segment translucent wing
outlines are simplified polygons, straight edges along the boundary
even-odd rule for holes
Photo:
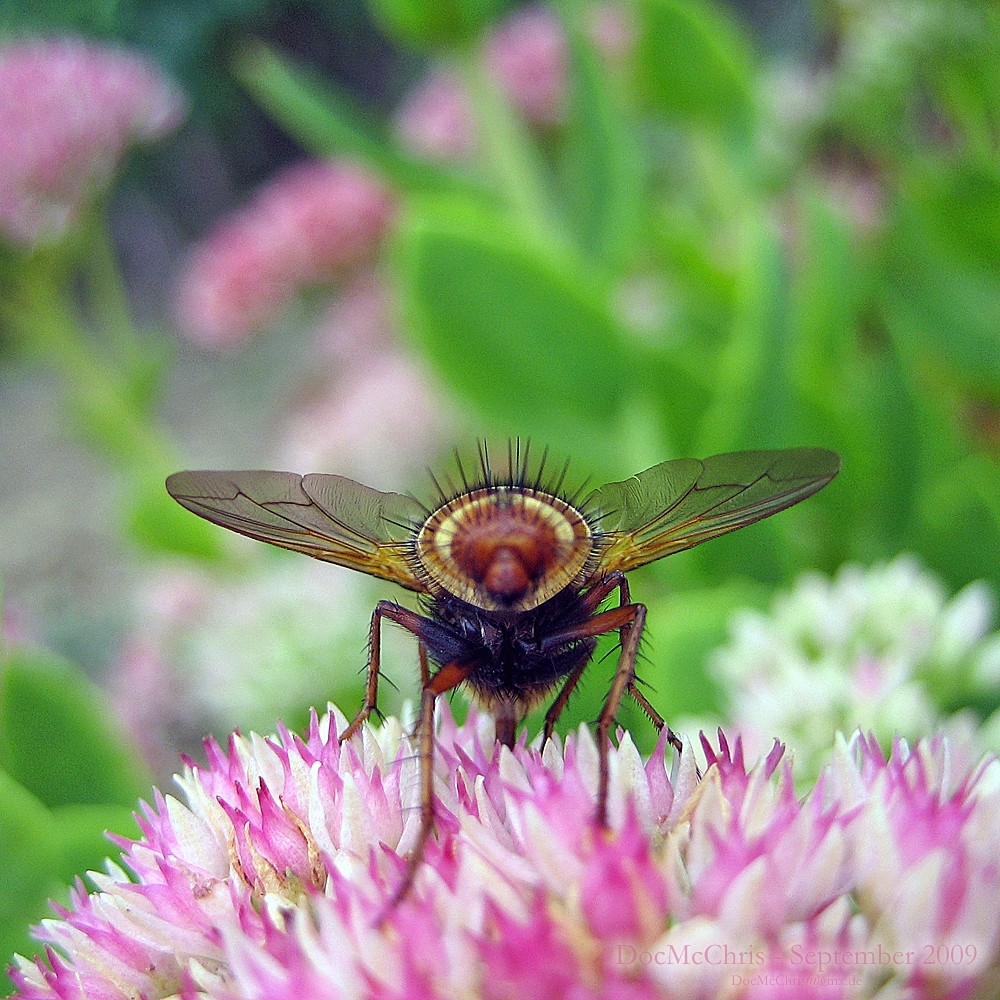
[[[341,476],[313,474],[304,476],[276,471],[191,471],[172,474],[166,481],[167,490],[183,507],[212,522],[250,537],[388,580],[418,592],[426,589],[411,567],[408,556],[407,534],[426,517],[420,505],[408,496],[378,491]]]
[[[824,449],[804,448],[775,451],[750,451],[718,455],[705,460],[683,459],[662,463],[621,482],[607,484],[591,492],[585,508],[594,512],[607,543],[596,568],[596,575],[616,570],[626,571],[755,522],[787,508],[817,492],[836,475],[840,467],[840,456]]]

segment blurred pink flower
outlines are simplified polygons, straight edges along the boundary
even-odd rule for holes
[[[9,646],[25,645],[36,641],[37,626],[25,608],[5,600],[0,609],[0,649]]]
[[[337,368],[365,366],[376,356],[393,347],[397,340],[394,325],[394,312],[390,296],[385,284],[370,273],[363,273],[344,287],[341,293],[328,307],[319,319],[316,335],[316,352]]]
[[[292,402],[279,447],[281,464],[290,468],[333,471],[385,489],[420,474],[447,440],[453,440],[459,419],[428,372],[416,359],[396,345],[394,306],[386,287],[368,274],[348,285],[322,318],[317,333],[316,353],[320,360],[313,379]]]
[[[557,17],[550,9],[532,6],[516,12],[497,28],[487,41],[485,56],[488,68],[495,76],[501,89],[515,107],[532,123],[543,126],[557,125],[561,120],[565,101],[567,64],[567,47],[565,34]]]
[[[622,63],[632,56],[636,43],[637,27],[631,12],[619,3],[606,2],[597,4],[588,13],[588,33],[597,50],[607,63],[613,64]]]
[[[562,122],[566,102],[568,47],[564,27],[550,9],[531,6],[511,14],[486,40],[483,57],[501,92],[531,125],[549,129]],[[450,69],[438,67],[412,89],[396,112],[396,131],[403,145],[415,155],[437,161],[462,161],[474,156],[477,144],[477,125],[470,96],[461,77]],[[628,59],[634,49],[636,30],[628,11],[617,3],[597,3],[586,9],[586,34],[605,65],[614,68]]]
[[[418,832],[414,748],[394,718],[340,746],[335,734],[347,721],[337,713],[313,720],[304,739],[280,729],[277,738],[232,736],[226,750],[209,741],[204,768],[191,764],[178,780],[183,800],[158,796],[143,810],[139,842],[120,841],[126,866],[91,875],[93,894],[78,884],[70,906],[38,931],[51,946],[46,959],[20,960],[13,974],[21,998],[205,997],[220,1000],[310,1000],[333,996],[368,998],[673,998],[934,998],[992,994],[1000,964],[1000,931],[994,914],[1000,879],[995,847],[1000,828],[1000,764],[993,758],[969,769],[944,737],[896,747],[888,760],[871,739],[840,740],[810,795],[798,797],[781,746],[748,765],[739,741],[701,742],[708,767],[699,781],[691,745],[667,773],[663,741],[645,762],[625,733],[611,755],[610,830],[593,828],[598,751],[586,727],[540,753],[520,742],[512,752],[494,745],[490,720],[475,714],[458,727],[444,706],[438,719],[434,780],[438,825],[410,895],[377,926]]]
[[[59,237],[77,219],[89,199],[107,183],[131,143],[151,141],[169,132],[179,123],[184,105],[178,92],[150,63],[135,54],[100,46],[81,39],[6,41],[0,47],[0,229],[13,241],[26,244]]]
[[[292,468],[330,470],[385,489],[424,470],[458,420],[442,394],[435,389],[432,379],[415,361],[398,350],[382,350],[372,354],[346,377],[317,387],[313,393],[298,400],[288,422],[281,447],[282,462]]]
[[[178,285],[176,310],[181,329],[196,342],[212,348],[237,343],[277,320],[295,293],[308,286],[333,280],[373,258],[393,217],[393,196],[379,181],[351,163],[311,161],[291,166],[257,192],[248,205],[218,226],[193,249]]]
[[[474,151],[476,144],[475,125],[468,95],[461,81],[456,75],[445,70],[436,70],[413,88],[396,111],[396,130],[404,146],[415,155],[432,160],[447,161],[468,159]]]

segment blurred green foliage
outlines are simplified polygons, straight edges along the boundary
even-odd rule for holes
[[[566,0],[555,5],[569,41],[566,111],[557,127],[534,132],[504,103],[464,48],[438,54],[463,70],[479,123],[477,158],[454,167],[413,163],[388,132],[373,146],[371,122],[358,120],[342,102],[326,100],[308,72],[276,53],[258,50],[240,63],[240,76],[270,114],[312,153],[359,158],[398,188],[406,204],[389,272],[401,304],[405,333],[470,412],[496,434],[533,435],[599,476],[615,477],[667,457],[799,444],[831,446],[844,456],[844,472],[823,494],[777,519],[648,570],[642,596],[663,614],[651,614],[658,678],[686,706],[711,708],[716,701],[682,632],[716,637],[734,605],[715,590],[725,580],[743,600],[809,566],[832,571],[847,559],[869,563],[910,549],[955,587],[977,577],[999,584],[1000,501],[997,494],[1000,278],[994,236],[1000,229],[995,88],[1000,62],[1000,22],[992,6],[958,0],[821,5],[825,50],[835,54],[820,68],[790,72],[756,52],[746,33],[718,4],[647,0],[630,6],[637,35],[632,58],[608,67],[585,29],[590,6]],[[684,584],[684,598],[656,585]],[[429,28],[419,48],[436,42]]]
[[[137,751],[127,741],[106,710],[106,697],[72,665],[44,651],[16,646],[0,655],[0,864],[4,888],[0,898],[0,955],[33,954],[39,947],[29,938],[28,925],[52,914],[49,901],[68,902],[67,888],[81,872],[104,869],[104,859],[113,851],[106,834],[136,837],[139,833],[132,815],[140,797],[149,796],[150,780],[140,763]]]
[[[500,432],[534,434],[607,475],[628,471],[621,462],[806,442],[834,447],[845,457],[841,479],[806,508],[756,529],[755,548],[771,533],[775,563],[751,574],[772,582],[807,564],[825,567],[913,550],[954,585],[981,576],[996,584],[1000,510],[996,484],[1000,274],[995,237],[1000,219],[995,92],[1000,33],[994,8],[972,2],[829,4],[825,8],[834,60],[821,71],[783,78],[752,47],[743,31],[717,6],[650,0],[636,5],[638,40],[633,61],[616,72],[600,69],[579,24],[586,8],[570,2],[558,5],[572,40],[567,113],[563,125],[541,139],[501,110],[484,127],[504,135],[504,149],[486,137],[475,169],[413,166],[388,138],[376,148],[351,138],[371,130],[339,104],[321,102],[308,75],[272,54],[241,62],[241,74],[269,111],[314,153],[358,156],[404,191],[407,205],[392,270],[410,335],[462,401]],[[691,554],[703,580],[715,580],[745,568],[746,543],[734,537]],[[630,321],[628,295],[652,297],[652,314]]]

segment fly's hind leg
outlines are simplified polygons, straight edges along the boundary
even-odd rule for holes
[[[416,842],[409,854],[403,875],[378,918],[377,923],[382,923],[388,915],[407,895],[413,884],[434,827],[433,784],[434,711],[437,697],[457,686],[467,679],[473,666],[456,661],[444,666],[424,683],[422,689],[420,714],[417,727],[420,794],[420,824]]]
[[[661,734],[665,728],[667,742],[680,754],[683,749],[682,741],[679,736],[666,724],[664,720],[642,693],[638,689],[635,677],[627,686],[626,691],[636,702],[655,728]]]
[[[597,823],[602,827],[607,825],[607,803],[609,784],[609,733],[617,715],[624,692],[633,690],[635,685],[635,662],[646,614],[646,606],[639,604],[626,604],[614,610],[627,614],[626,619],[618,626],[622,639],[621,650],[615,674],[596,726],[599,765],[596,814]],[[659,716],[654,713],[654,722]]]
[[[682,741],[666,724],[663,718],[655,709],[644,695],[638,689],[633,656],[631,681],[626,685],[626,692],[638,705],[659,733],[666,729],[668,742],[679,754],[682,750]],[[630,592],[627,579],[623,573],[616,572],[608,575],[603,582],[610,585],[605,593],[600,593],[599,600],[603,600],[616,586],[619,591],[619,607],[631,604]],[[628,631],[636,626],[629,624],[620,628],[620,640],[624,648]],[[587,593],[588,598],[598,587]]]
[[[631,603],[628,584],[623,572],[613,572],[600,581],[583,596],[584,607],[593,614],[589,619],[570,626],[546,637],[542,648],[556,648],[568,642],[617,630],[620,638],[621,649],[615,674],[596,726],[599,760],[596,819],[600,826],[607,824],[607,802],[609,783],[609,734],[625,694],[631,695],[659,731],[665,727],[664,721],[636,686],[635,664],[646,616],[645,605]],[[546,717],[546,738],[582,672],[581,667],[570,676]],[[619,606],[597,613],[598,606],[617,588],[619,592]],[[668,728],[668,741],[680,752],[682,741]]]
[[[621,635],[621,651],[614,677],[596,726],[599,761],[596,819],[599,825],[607,826],[607,800],[609,780],[609,733],[625,692],[634,681],[636,653],[645,620],[646,608],[640,604],[625,604],[594,614],[589,618],[546,636],[541,649],[558,648],[567,643],[616,631]],[[622,580],[611,581],[610,577],[597,586],[609,585],[604,596],[616,586],[621,587]]]
[[[559,692],[547,711],[543,725],[541,747],[542,751],[554,732],[555,726],[570,697],[590,662],[589,656],[570,673]],[[585,611],[593,615],[602,602],[617,588],[620,590],[620,604],[629,603],[627,583],[623,574],[618,571],[609,575],[590,588],[583,596],[581,602]],[[565,639],[566,633],[561,633],[553,637],[546,637],[545,647],[550,648]],[[572,627],[570,634],[578,630]]]

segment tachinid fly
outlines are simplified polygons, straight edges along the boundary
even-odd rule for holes
[[[509,444],[504,465],[498,471],[482,444],[477,475],[468,479],[459,463],[460,485],[438,486],[438,499],[427,507],[409,496],[381,492],[340,476],[262,471],[200,471],[176,473],[167,479],[167,491],[188,510],[233,531],[396,583],[422,596],[420,614],[385,599],[376,605],[371,623],[365,702],[340,738],[349,740],[377,707],[382,619],[401,625],[418,639],[422,695],[418,726],[421,802],[421,833],[390,907],[408,892],[433,825],[432,769],[434,704],[438,696],[463,684],[496,719],[496,740],[512,747],[517,727],[531,708],[557,690],[545,717],[542,739],[546,741],[591,658],[600,634],[619,632],[619,661],[596,727],[599,751],[596,823],[606,823],[608,788],[608,734],[624,695],[632,697],[660,730],[665,722],[637,687],[635,664],[647,609],[631,599],[626,572],[770,516],[816,493],[838,473],[841,459],[830,451],[812,448],[744,452],[664,462],[630,478],[583,493],[564,491],[565,474],[544,478],[544,456],[536,471],[529,467],[527,448]],[[668,728],[668,739],[679,752],[682,743]],[[617,604],[603,606],[617,590]]]

